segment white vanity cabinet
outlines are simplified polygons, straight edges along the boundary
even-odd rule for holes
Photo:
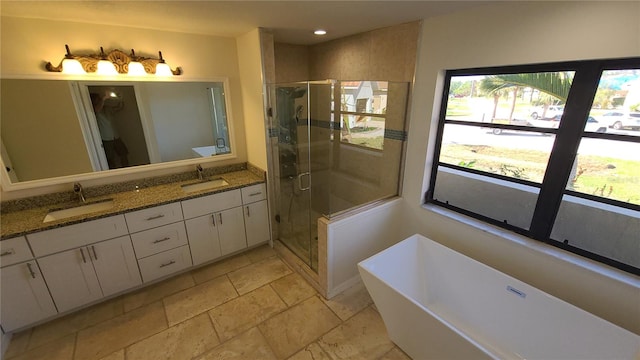
[[[268,212],[266,197],[266,184],[258,184],[243,188],[240,194],[242,194],[244,217],[246,231],[247,245],[249,247],[269,241],[270,235]]]
[[[267,241],[270,237],[265,183],[142,209],[122,214],[55,228],[0,241],[1,304],[0,323],[4,331],[9,332],[110,296],[138,287],[144,282],[150,282]]]
[[[193,261],[193,265],[198,265],[227,254],[235,252],[247,247],[242,208],[242,199],[240,190],[239,189],[182,201],[183,212]]]
[[[110,295],[123,291],[141,284],[140,274],[131,242],[123,216],[119,215],[26,235],[36,256],[40,256],[37,261],[58,310],[63,312]]]
[[[32,254],[24,237],[2,240],[0,246],[0,286],[0,304],[2,304],[2,310],[0,314],[0,323],[4,331],[8,332],[57,314],[56,308],[52,300],[37,263],[33,259]]]

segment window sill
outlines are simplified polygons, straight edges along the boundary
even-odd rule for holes
[[[586,258],[571,253],[547,244],[526,237],[472,218],[456,212],[431,204],[423,204],[422,208],[428,211],[465,224],[476,229],[515,243],[533,251],[549,256],[576,266],[588,271],[610,279],[614,281],[623,283],[640,289],[640,278],[633,275]]]

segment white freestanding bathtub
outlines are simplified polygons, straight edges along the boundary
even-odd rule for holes
[[[401,349],[414,359],[580,359],[640,359],[640,337],[630,332],[435,242],[419,235],[415,235],[359,263],[360,274],[382,317],[390,337]]]

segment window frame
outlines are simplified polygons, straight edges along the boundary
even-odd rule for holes
[[[566,189],[582,138],[595,138],[640,143],[640,136],[606,133],[585,132],[584,130],[603,71],[611,70],[640,69],[640,57],[632,58],[591,60],[462,69],[446,70],[445,75],[432,164],[428,189],[424,196],[424,203],[434,204],[548,244],[606,264],[640,276],[640,269],[628,264],[620,262],[550,238],[564,194],[572,196],[636,211],[640,211],[640,205],[638,205]],[[557,72],[574,71],[574,76],[561,119],[558,128],[548,128],[457,120],[447,120],[446,115],[452,76],[461,76]],[[542,182],[538,183],[451,164],[440,162],[444,128],[446,124],[453,124],[496,129],[502,129],[549,134],[554,134],[555,138]],[[538,188],[539,192],[529,228],[525,229],[450,204],[433,198],[439,166],[464,172]],[[579,121],[565,119],[584,119]]]

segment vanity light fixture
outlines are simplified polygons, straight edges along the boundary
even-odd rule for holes
[[[166,64],[162,56],[162,54],[159,50],[159,62],[156,66],[155,73],[158,76],[171,76],[172,72],[168,64]]]
[[[101,46],[99,53],[84,55],[72,55],[67,44],[65,47],[67,52],[64,58],[58,66],[54,66],[51,62],[47,62],[45,66],[46,70],[52,72],[61,72],[67,74],[93,74],[111,76],[122,74],[127,74],[133,76],[144,76],[149,75],[164,76],[181,75],[183,70],[179,67],[172,70],[162,57],[162,53],[159,51],[159,58],[150,58],[137,56],[132,48],[130,56],[116,48],[106,54]]]
[[[117,75],[118,73],[114,64],[109,60],[107,58],[102,47],[100,47],[100,55],[101,59],[98,61],[97,66],[96,74],[101,75]]]
[[[131,60],[128,65],[128,75],[135,76],[143,76],[147,75],[143,65],[138,61],[138,57],[135,54],[134,50],[132,48],[131,53],[131,57],[130,55]]]
[[[80,62],[73,57],[70,52],[69,47],[65,45],[66,50],[66,54],[64,58],[61,63],[62,69],[63,72],[69,74],[86,74],[86,72],[83,68]]]
[[[317,35],[321,36],[322,35],[326,35],[326,30],[320,29],[314,31],[314,34]]]

